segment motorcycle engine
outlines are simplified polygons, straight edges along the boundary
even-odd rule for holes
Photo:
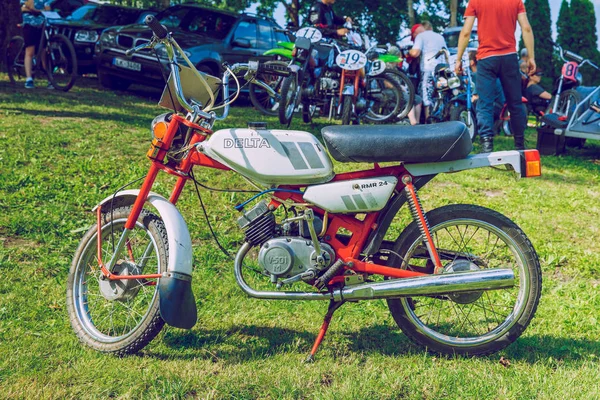
[[[334,90],[339,88],[339,79],[335,79],[327,77],[324,77],[320,79],[320,86],[322,90]]]
[[[264,274],[270,276],[272,282],[276,283],[278,279],[283,279],[297,276],[303,274],[308,277],[315,277],[322,271],[330,267],[335,259],[335,253],[331,246],[323,242],[319,242],[322,254],[318,254],[311,239],[306,221],[286,223],[282,226],[276,224],[274,214],[263,200],[237,220],[238,224],[245,232],[246,241],[254,246],[260,246],[258,261],[263,270]],[[315,215],[314,226],[317,231],[322,227],[323,222]]]

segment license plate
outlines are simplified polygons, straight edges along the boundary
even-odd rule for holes
[[[141,64],[136,62],[131,61],[119,58],[114,58],[113,61],[113,65],[130,70],[137,71],[141,71]]]

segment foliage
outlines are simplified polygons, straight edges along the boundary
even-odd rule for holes
[[[558,18],[557,23],[557,43],[566,49],[572,48],[574,39],[573,36],[573,31],[572,29],[573,23],[571,11],[569,4],[567,0],[562,0]]]
[[[452,203],[472,203],[490,207],[515,220],[529,236],[540,257],[544,274],[544,289],[537,315],[522,337],[499,354],[481,358],[436,357],[412,345],[395,326],[383,300],[346,304],[334,317],[315,364],[302,363],[317,334],[327,305],[319,302],[283,302],[248,299],[235,284],[231,262],[215,247],[192,186],[184,189],[178,205],[187,222],[194,243],[194,291],[199,311],[199,323],[190,331],[168,328],[137,356],[117,358],[82,348],[71,330],[65,308],[65,282],[71,258],[84,231],[95,221],[92,206],[127,182],[144,175],[149,165],[145,155],[150,141],[149,124],[153,117],[165,111],[156,106],[157,94],[138,87],[130,93],[102,91],[92,80],[82,78],[69,93],[13,88],[0,73],[0,272],[0,397],[10,399],[109,399],[302,399],[600,399],[600,327],[598,323],[600,255],[597,250],[600,214],[600,148],[597,141],[561,157],[542,157],[543,177],[515,180],[512,174],[490,169],[439,175],[419,193],[426,210]],[[239,214],[231,208],[244,196],[202,191],[202,196],[220,240],[233,253],[243,236],[235,223]],[[248,184],[233,173],[198,169],[196,176],[209,186],[244,188]],[[272,129],[279,126],[274,118],[263,118],[251,109],[235,107],[230,118],[215,128],[244,127],[249,120],[266,120]],[[323,117],[314,125],[304,125],[295,117],[291,128],[318,133],[328,122]],[[154,190],[167,196],[175,178],[162,174]],[[407,210],[392,224],[393,239],[410,219]],[[335,163],[337,173],[373,165]],[[498,137],[496,150],[512,149],[512,138]],[[527,131],[528,144],[535,143],[535,131]]]
[[[568,49],[588,59],[591,59],[596,65],[600,65],[600,54],[597,47],[596,18],[593,3],[589,0],[571,0],[570,7],[570,11],[572,18],[572,22],[570,26],[572,38],[571,47]],[[584,79],[584,84],[590,85],[597,84],[600,80],[600,72],[588,66],[581,69]]]
[[[535,39],[535,58],[537,66],[541,68],[545,71],[546,76],[553,78],[554,71],[553,64],[553,46],[550,40],[551,36],[551,25],[550,8],[548,0],[525,0],[524,4],[527,11],[528,18],[532,28]],[[521,47],[524,47],[523,41],[521,39]]]

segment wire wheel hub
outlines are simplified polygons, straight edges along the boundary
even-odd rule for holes
[[[117,301],[126,302],[132,300],[138,293],[141,287],[139,280],[135,279],[110,280],[106,279],[100,279],[100,290],[104,298],[110,301]],[[137,275],[141,275],[141,268],[134,263],[123,260],[119,260],[113,269],[112,273],[119,276]]]
[[[474,263],[468,260],[464,259],[458,259],[448,264],[444,269],[444,273],[449,273],[472,272],[481,270],[481,268]],[[448,295],[448,298],[456,303],[461,304],[468,304],[472,303],[476,301],[483,295],[483,291],[472,291],[474,292],[456,293],[452,293]]]

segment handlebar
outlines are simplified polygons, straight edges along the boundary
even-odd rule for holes
[[[244,77],[249,82],[253,81],[258,73],[267,73],[282,76],[287,76],[291,73],[286,66],[259,63],[258,61],[235,64],[231,67],[224,65],[226,70],[222,78],[222,88],[226,97],[229,93],[229,79],[232,75],[237,84],[238,88],[236,96],[219,107],[214,107],[215,99],[214,93],[206,80],[195,67],[175,40],[170,35],[165,27],[159,23],[157,19],[152,16],[145,17],[145,22],[154,34],[150,42],[137,46],[126,51],[127,56],[146,48],[154,48],[158,45],[164,45],[167,55],[175,89],[174,96],[179,103],[188,113],[188,118],[195,122],[201,118],[213,120],[223,120],[228,116],[229,106],[238,96],[240,87],[236,74],[242,71],[247,71]],[[205,106],[192,100],[191,104],[185,97],[180,76],[180,68],[178,62],[183,60],[206,89],[210,98]],[[213,110],[223,108],[223,115],[218,117]]]
[[[165,26],[161,25],[159,21],[152,15],[149,15],[145,17],[145,23],[153,32],[155,36],[159,39],[164,39],[168,36],[168,32]]]

